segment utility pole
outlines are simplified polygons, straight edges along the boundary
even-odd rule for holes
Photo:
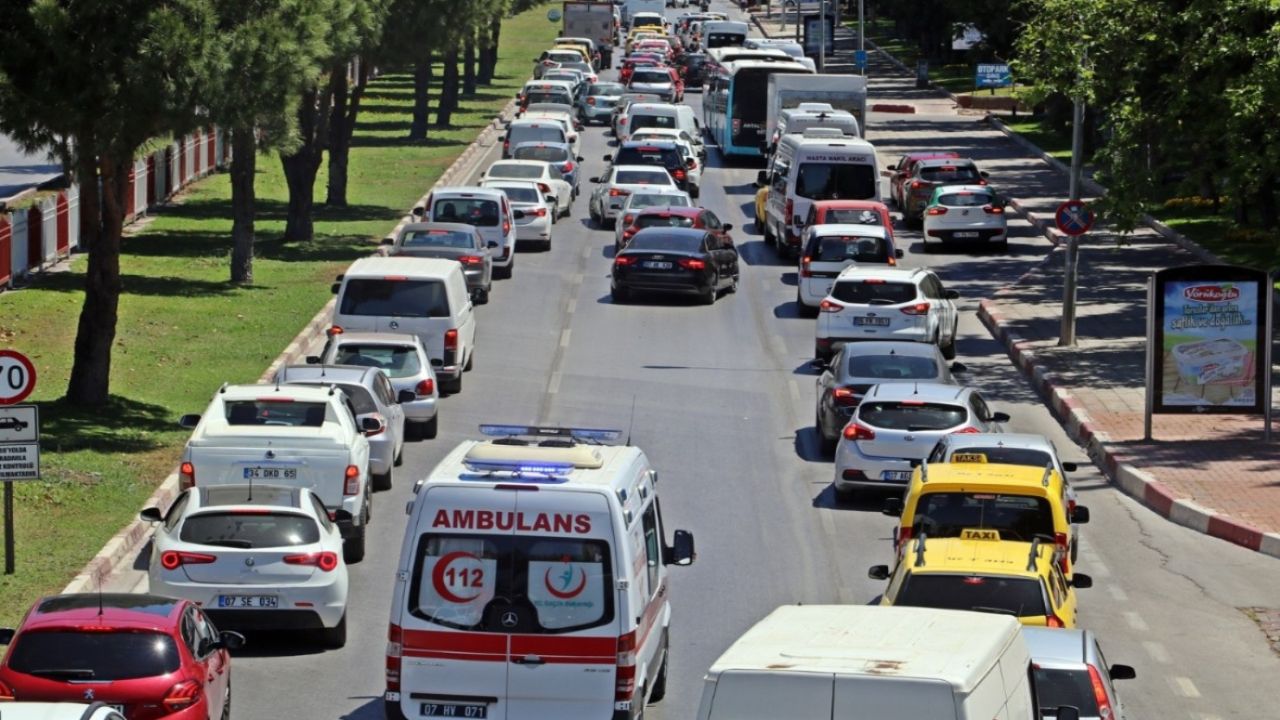
[[[819,11],[818,56],[816,69],[819,74],[824,72],[825,66],[825,54],[826,32],[827,24],[826,22],[829,0],[821,0],[819,4]]]
[[[858,45],[859,57],[866,58],[865,39],[865,27],[864,0],[858,0]],[[860,68],[860,74],[866,76],[866,66],[864,63]]]
[[[1082,236],[1070,235],[1067,239],[1067,249],[1065,258],[1063,308],[1058,346],[1074,346],[1076,342],[1077,289],[1079,253],[1079,241]],[[1082,95],[1078,89],[1073,105],[1072,154],[1069,181],[1069,190],[1070,200],[1077,200],[1081,199],[1083,164],[1083,142],[1085,107]],[[1083,59],[1087,61],[1087,53]]]

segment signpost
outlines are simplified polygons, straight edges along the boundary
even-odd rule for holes
[[[1070,200],[1060,204],[1055,212],[1055,222],[1058,229],[1069,236],[1079,236],[1088,232],[1092,227],[1096,218],[1094,214],[1082,200]]]
[[[1069,237],[1064,274],[1064,289],[1063,312],[1060,330],[1059,346],[1070,346],[1075,344],[1075,327],[1077,284],[1077,269],[1079,250],[1079,238],[1091,229],[1095,220],[1095,215],[1083,201],[1074,198],[1061,204],[1055,212],[1055,222],[1059,230]]]
[[[857,50],[854,55],[855,59],[855,64],[861,74],[865,74],[868,61],[867,51],[863,50]]]
[[[33,405],[17,405],[31,394],[35,387],[36,373],[34,366],[26,356],[17,351],[0,349],[0,480],[4,485],[3,491],[5,546],[5,575],[14,574],[14,510],[13,481],[39,479],[39,433],[38,408]]]
[[[981,89],[988,88],[992,89],[1011,86],[1013,83],[1009,64],[999,63],[977,64],[975,74],[975,89]]]

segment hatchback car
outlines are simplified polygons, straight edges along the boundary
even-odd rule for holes
[[[842,431],[836,448],[833,485],[837,495],[847,499],[860,489],[892,488],[899,491],[911,481],[912,462],[924,459],[942,436],[957,432],[999,432],[1010,417],[1004,412],[992,412],[982,395],[974,388],[935,383],[884,383],[869,387]]]
[[[705,53],[686,53],[679,60],[677,64],[678,69],[685,84],[686,90],[701,90],[706,78],[706,69],[709,58]]]
[[[340,531],[319,499],[309,489],[266,485],[230,485],[192,488],[178,495],[165,513],[154,507],[141,511],[140,518],[155,525],[148,575],[151,592],[187,599],[199,604],[219,624],[240,629],[283,629],[313,632],[327,648],[345,646],[348,579]]]
[[[584,96],[578,98],[577,112],[579,120],[585,124],[608,124],[614,105],[625,91],[623,84],[616,82],[596,82],[591,84]]]
[[[733,239],[729,233],[733,228],[732,224],[722,222],[714,212],[702,207],[678,207],[666,206],[649,208],[639,212],[631,221],[627,229],[621,234],[619,250],[624,249],[635,235],[646,228],[653,227],[676,227],[706,230],[715,235],[722,246],[733,246]]]
[[[929,251],[938,244],[962,242],[993,246],[1000,251],[1006,249],[1008,244],[1006,205],[990,187],[978,185],[946,185],[935,189],[924,210],[922,241],[925,252]]]
[[[954,301],[958,296],[957,292],[945,289],[937,275],[928,269],[868,268],[853,266],[842,271],[836,279],[829,294],[820,304],[815,343],[815,358],[826,360],[842,343],[866,340],[906,340],[937,344],[947,359],[955,358],[958,315]]]
[[[523,143],[512,148],[512,158],[517,161],[525,160],[548,163],[560,173],[562,178],[570,188],[569,198],[570,202],[578,196],[581,165],[583,158],[574,156],[570,145],[566,143]],[[561,206],[557,208],[562,216],[568,214],[569,208]]]
[[[834,451],[841,432],[865,394],[874,385],[886,383],[908,383],[923,382],[947,385],[956,384],[952,372],[963,372],[968,369],[960,363],[948,364],[935,345],[902,341],[870,341],[845,344],[828,363],[816,362],[821,371],[816,383],[815,424],[824,452]]]
[[[492,286],[492,265],[491,250],[497,247],[495,242],[491,248],[474,226],[456,223],[409,223],[402,228],[399,235],[390,241],[388,254],[396,256],[454,259],[462,265],[467,287],[474,301],[479,304],[487,303]]]
[[[200,607],[188,600],[149,594],[87,593],[45,597],[35,602],[17,629],[0,630],[0,643],[9,645],[0,667],[0,700],[59,702],[102,702],[131,720],[214,720],[222,717],[231,700],[231,651],[242,646],[245,638],[235,632],[219,632]]]
[[[623,139],[627,136],[628,111],[631,105],[638,103],[657,103],[662,101],[660,97],[651,93],[639,93],[627,92],[615,103],[609,123],[610,127],[616,138]]]
[[[540,79],[547,70],[555,68],[561,63],[583,61],[583,54],[579,51],[568,48],[545,50],[534,62],[532,75],[534,79]]]
[[[1081,720],[1125,720],[1124,706],[1114,687],[1114,681],[1133,679],[1137,676],[1135,669],[1128,665],[1108,665],[1094,633],[1083,629],[1024,627],[1022,632],[1032,659],[1032,669],[1041,715],[1047,719],[1056,718],[1058,706],[1076,707],[1079,711]]]
[[[589,205],[590,218],[598,226],[606,224],[613,225],[617,220],[626,197],[634,192],[662,189],[677,191],[681,190],[664,167],[648,165],[613,165],[604,176],[590,178],[590,182],[597,185],[590,198]]]
[[[802,312],[812,317],[817,315],[823,299],[831,293],[835,280],[845,268],[853,266],[865,268],[879,266],[886,268],[895,267],[903,252],[894,247],[892,239],[881,225],[822,224],[806,228],[801,252],[798,259],[797,303]]]
[[[346,332],[330,334],[320,355],[306,357],[307,364],[320,364],[360,366],[377,368],[387,375],[406,415],[406,439],[435,438],[438,431],[438,390],[435,374],[426,350],[417,335],[392,333]],[[406,391],[413,393],[413,399],[407,399]]]
[[[673,189],[635,192],[626,197],[619,215],[619,219],[615,224],[615,251],[621,249],[638,230],[632,225],[642,212],[650,208],[693,208],[693,202],[686,192]]]
[[[468,187],[444,187],[434,189],[428,197],[426,205],[414,208],[413,215],[426,221],[436,223],[460,223],[475,227],[481,234],[490,250],[494,277],[510,278],[514,272],[516,234],[514,225],[517,218],[507,197],[500,190]]]
[[[686,156],[674,142],[666,141],[626,141],[621,143],[614,155],[603,157],[606,161],[618,165],[629,165],[633,166],[650,165],[662,167],[671,175],[679,189],[688,193],[693,200],[699,198],[699,188],[695,174],[690,170],[697,167],[697,159]]]
[[[547,103],[562,104],[572,106],[576,99],[573,83],[561,81],[541,80],[535,80],[527,82],[517,95],[518,107],[517,115],[531,104]]]
[[[972,160],[959,158],[921,160],[914,164],[912,174],[903,180],[902,193],[903,201],[900,207],[906,222],[920,223],[923,218],[924,210],[933,194],[935,188],[943,185],[986,184],[987,172],[979,170]]]
[[[515,225],[517,244],[536,244],[546,251],[551,248],[553,227],[557,211],[557,199],[543,192],[541,188],[550,187],[545,183],[497,178],[487,178],[481,182],[481,187],[500,190],[507,196],[515,213],[516,221]]]
[[[125,720],[124,716],[107,704],[95,701],[89,704],[77,703],[11,702],[5,702],[3,706],[3,720]]]
[[[694,295],[704,304],[713,304],[721,290],[735,291],[738,280],[738,254],[732,243],[706,230],[687,228],[653,227],[641,231],[634,236],[628,246],[614,257],[612,273],[611,293],[614,303],[628,302],[636,292],[657,292]]]
[[[539,189],[544,195],[555,199],[552,205],[557,213],[557,217],[564,217],[569,215],[576,190],[559,169],[556,162],[531,159],[512,159],[495,161],[480,175],[486,180],[512,180],[536,182],[544,186]],[[553,143],[561,146],[565,143]]]
[[[943,159],[953,159],[961,157],[958,153],[948,151],[944,152],[928,151],[924,152],[908,153],[901,156],[895,164],[888,165],[882,173],[889,178],[890,195],[899,209],[904,209],[906,202],[903,191],[904,186],[909,180],[914,172],[914,165],[922,160]]]

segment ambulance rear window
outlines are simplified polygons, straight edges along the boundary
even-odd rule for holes
[[[410,613],[417,618],[455,629],[483,632],[527,634],[570,632],[607,624],[614,618],[610,549],[606,541],[562,537],[519,535],[424,534],[419,538],[408,605]]]

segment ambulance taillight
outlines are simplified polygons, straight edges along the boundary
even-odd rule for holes
[[[618,638],[617,651],[616,684],[615,693],[615,709],[629,709],[636,690],[636,671],[637,657],[635,643],[635,633],[629,633]]]
[[[385,671],[387,692],[400,692],[400,681],[402,646],[402,628],[395,624],[389,624],[388,639],[386,650],[386,660]]]

